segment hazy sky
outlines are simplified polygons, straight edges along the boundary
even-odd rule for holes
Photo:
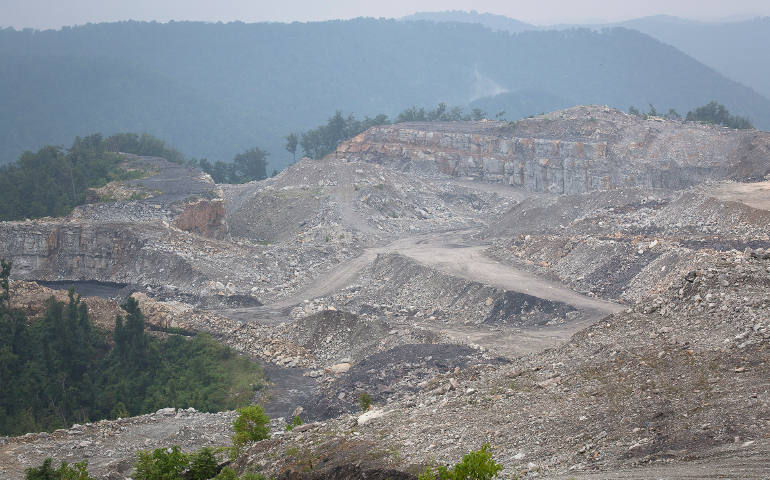
[[[154,20],[164,22],[169,20],[242,21],[246,22],[269,21],[308,21],[365,16],[374,17],[399,17],[419,11],[470,10],[500,14],[536,24],[596,22],[600,20],[613,21],[658,14],[664,14],[703,20],[770,15],[770,0],[474,0],[218,0],[0,0],[0,26],[47,28],[119,20]]]

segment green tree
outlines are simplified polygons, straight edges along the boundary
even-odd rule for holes
[[[421,107],[419,109],[415,106],[408,108],[398,114],[394,123],[414,122],[427,120],[426,116],[425,109]]]
[[[138,460],[134,465],[136,469],[134,476],[134,480],[179,480],[183,472],[187,470],[189,463],[189,456],[182,452],[178,446],[174,446],[170,448],[160,448],[156,449],[152,452],[148,451],[140,451],[138,454]]]
[[[116,317],[112,349],[103,332],[94,328],[90,320],[87,305],[71,290],[68,303],[48,299],[43,317],[30,323],[20,309],[8,309],[7,302],[0,302],[0,435],[17,435],[32,431],[48,430],[105,418],[124,417],[150,412],[168,406],[183,408],[192,407],[205,411],[219,411],[247,405],[254,389],[261,381],[261,371],[258,366],[219,344],[210,335],[198,334],[189,340],[177,334],[161,340],[145,334],[145,319],[133,297],[124,304],[125,316]],[[9,265],[0,278],[11,275]]]
[[[448,107],[446,103],[440,102],[433,110],[427,111],[422,107],[418,108],[414,106],[400,112],[396,118],[395,123],[410,122],[423,122],[427,121],[432,122],[469,121],[479,121],[486,118],[487,113],[479,108],[473,108],[470,113],[465,114],[462,108],[458,106]],[[498,115],[502,116],[503,112]]]
[[[748,118],[731,115],[725,106],[714,101],[702,106],[697,108],[693,111],[689,111],[686,116],[686,121],[693,121],[725,126],[737,129],[750,129],[754,128],[751,122]]]
[[[285,137],[286,142],[285,147],[286,150],[293,155],[293,162],[296,162],[296,154],[299,140],[297,134],[291,133]]]
[[[496,477],[503,467],[492,459],[489,444],[484,444],[480,450],[471,452],[463,456],[462,460],[450,469],[444,466],[438,466],[435,469],[428,467],[424,473],[418,476],[418,480],[490,480]]]
[[[105,139],[99,133],[85,137],[76,137],[68,150],[58,146],[46,146],[36,151],[23,153],[15,163],[0,167],[0,221],[66,215],[76,206],[85,203],[87,189],[100,187],[111,181],[135,178],[138,172],[130,172],[121,167],[122,157],[115,152],[121,152],[160,156],[181,162],[183,158],[178,152],[165,146],[164,142],[149,135],[117,134]]]
[[[170,147],[162,140],[152,135],[145,133],[138,135],[135,133],[118,133],[107,138],[103,143],[104,149],[111,152],[117,152],[132,153],[138,155],[160,157],[175,163],[184,163],[184,157],[179,151],[172,147]]]
[[[390,123],[387,115],[379,114],[373,118],[365,117],[363,121],[356,119],[352,114],[345,117],[340,111],[336,111],[334,115],[328,119],[326,124],[302,133],[299,143],[305,155],[315,159],[320,159],[334,151],[340,143],[361,133],[371,127]]]
[[[186,480],[207,480],[213,478],[218,472],[218,464],[213,450],[209,447],[204,447],[193,455],[190,459],[189,465],[189,469],[186,476]]]
[[[236,155],[232,163],[226,163],[218,160],[213,164],[206,158],[198,160],[196,166],[206,173],[212,176],[215,183],[230,183],[234,184],[243,183],[266,178],[267,164],[267,159],[268,153],[257,147]]]
[[[244,183],[256,180],[261,180],[267,178],[267,159],[268,153],[257,147],[251,149],[236,155],[233,161],[234,168],[231,175],[230,183]]]
[[[10,291],[9,284],[10,274],[12,266],[12,262],[6,262],[3,258],[0,262],[0,316],[11,311],[10,297]]]
[[[52,468],[52,458],[47,458],[40,467],[28,468],[25,471],[25,480],[95,480],[89,474],[87,470],[88,461],[84,461],[70,465],[63,461],[58,469]]]
[[[261,405],[250,405],[250,406],[239,408],[237,411],[238,415],[233,424],[234,431],[233,442],[234,446],[237,452],[246,444],[269,438],[269,418],[265,413]]]
[[[239,480],[238,474],[233,468],[229,467],[224,467],[220,473],[213,479],[216,480]]]
[[[267,477],[260,473],[245,473],[240,476],[237,473],[233,468],[229,467],[225,467],[213,480],[267,480]]]

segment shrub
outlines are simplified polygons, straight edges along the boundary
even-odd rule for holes
[[[191,480],[207,480],[215,476],[218,472],[218,463],[212,449],[208,447],[205,447],[200,450],[190,458],[190,464],[189,469],[185,478]]]
[[[46,458],[40,467],[35,468],[31,467],[25,470],[25,480],[94,480],[87,471],[87,461],[84,461],[70,465],[63,461],[58,469],[52,468],[52,458]]]
[[[230,467],[225,467],[213,480],[238,480],[238,476],[236,471]]]
[[[238,479],[241,480],[267,480],[267,477],[260,473],[245,473]]]
[[[364,392],[359,395],[359,404],[363,412],[364,412],[368,411],[371,406],[372,402],[372,398],[371,397],[368,393]]]
[[[495,463],[489,450],[489,444],[484,444],[480,450],[471,452],[462,457],[462,461],[456,464],[450,469],[444,466],[439,466],[435,468],[428,467],[424,473],[418,476],[418,480],[490,480],[498,475],[499,471],[502,470],[502,465]]]
[[[236,450],[240,450],[246,444],[269,438],[269,417],[265,414],[261,405],[251,405],[237,410],[238,416],[233,424],[235,433],[233,437],[233,444]]]
[[[303,423],[300,417],[296,415],[293,418],[291,423],[287,423],[286,427],[286,431],[292,431],[294,427],[302,425]]]
[[[156,449],[152,452],[146,451],[140,451],[138,455],[138,460],[135,464],[136,472],[134,478],[136,480],[177,480],[188,467],[190,459],[190,457],[182,452],[178,446],[174,446],[170,448],[160,448]]]
[[[693,111],[689,111],[686,116],[686,121],[694,121],[726,126],[731,128],[740,129],[750,129],[754,128],[752,124],[748,118],[731,115],[725,106],[720,104],[715,101],[713,101],[705,105],[697,108]]]

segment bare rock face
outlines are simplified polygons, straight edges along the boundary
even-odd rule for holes
[[[175,222],[175,226],[182,230],[198,234],[207,237],[220,239],[224,237],[226,232],[225,209],[225,202],[221,199],[210,200],[202,199],[186,205],[183,211],[177,218]]]
[[[499,122],[407,123],[372,128],[339,146],[335,155],[341,158],[370,161],[409,170],[425,171],[520,186],[530,191],[571,194],[633,186],[681,189],[712,179],[758,180],[770,171],[770,134],[756,131],[745,131],[668,120],[658,117],[644,119],[605,107],[590,106],[573,108],[513,123]]]
[[[14,277],[21,278],[56,280],[61,279],[85,279],[121,283],[135,283],[148,273],[136,272],[152,272],[164,274],[168,279],[193,275],[189,264],[179,257],[167,254],[157,249],[144,248],[150,237],[163,235],[163,228],[157,225],[144,225],[141,230],[129,224],[111,223],[45,221],[30,222],[7,222],[0,231],[0,256],[14,260]]]

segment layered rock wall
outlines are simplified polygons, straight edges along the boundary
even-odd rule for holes
[[[182,277],[188,283],[199,280],[186,261],[173,253],[154,248],[147,248],[147,243],[155,243],[148,238],[162,233],[155,228],[143,224],[141,234],[130,224],[37,221],[33,222],[7,222],[0,224],[0,258],[6,258],[13,261],[13,278],[40,280],[91,280],[104,282],[157,284],[162,282],[175,283]]]
[[[340,145],[335,153],[337,157],[374,162],[408,170],[426,171],[516,185],[532,191],[570,194],[632,186],[680,189],[711,179],[738,178],[760,178],[770,171],[770,133],[730,130],[725,128],[670,121],[659,118],[645,120],[603,107],[579,107],[512,124],[500,122],[408,123],[375,127]]]

